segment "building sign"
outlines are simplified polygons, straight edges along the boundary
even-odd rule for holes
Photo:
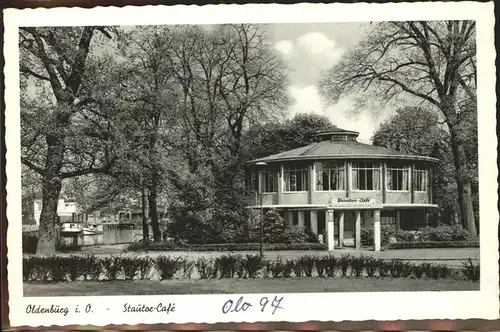
[[[376,199],[370,198],[362,198],[364,197],[358,198],[349,198],[342,197],[338,198],[330,198],[329,204],[330,206],[339,207],[356,207],[363,208],[361,207],[374,208],[377,203]]]

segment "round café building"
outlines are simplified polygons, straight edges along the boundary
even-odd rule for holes
[[[438,160],[430,157],[408,154],[385,148],[357,142],[358,132],[338,128],[317,134],[318,142],[309,145],[251,161],[247,169],[247,184],[250,194],[250,208],[258,210],[276,209],[289,224],[309,228],[314,234],[323,234],[329,250],[334,250],[334,247],[351,246],[359,248],[361,244],[361,227],[373,227],[374,245],[375,251],[380,250],[381,234],[381,226],[389,226],[396,230],[401,229],[405,230],[425,226],[428,222],[428,210],[438,206],[433,204],[432,185],[433,167]]]

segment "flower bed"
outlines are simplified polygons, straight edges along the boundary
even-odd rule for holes
[[[31,256],[23,258],[23,281],[44,281],[60,282],[82,280],[104,281],[109,280],[158,279],[162,280],[175,279],[255,278],[323,277],[328,278],[348,277],[365,278],[381,277],[404,278],[454,278],[475,281],[479,280],[479,264],[471,259],[463,262],[462,268],[451,268],[443,264],[424,263],[416,264],[398,259],[388,260],[377,259],[371,256],[354,257],[350,255],[328,256],[305,255],[295,259],[261,260],[258,255],[234,255],[228,254],[214,258],[201,257],[195,260],[184,257],[174,257],[166,255],[161,255],[155,258],[122,256],[99,257],[91,255],[53,256],[45,257]]]

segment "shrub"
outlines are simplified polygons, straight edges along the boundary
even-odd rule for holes
[[[184,245],[179,243],[169,242],[160,242],[156,243],[151,243],[147,246],[149,251],[225,251],[223,252],[232,251],[257,251],[261,248],[259,243],[226,243],[204,244],[194,244]],[[293,251],[306,250],[327,250],[327,244],[311,243],[295,243],[291,244],[281,243],[264,243],[264,250],[268,251],[295,250]]]
[[[195,263],[196,268],[199,274],[201,279],[217,278],[218,269],[217,266],[214,261],[215,260],[204,257],[199,257]]]
[[[37,280],[38,277],[37,272],[38,274],[39,264],[39,258],[37,257],[23,257],[23,280],[26,281]]]
[[[76,280],[81,276],[83,275],[83,267],[85,263],[84,260],[85,258],[80,256],[74,255],[72,255],[66,259],[67,269],[68,267],[69,278],[72,282]]]
[[[218,267],[220,271],[220,278],[233,278],[235,274],[238,262],[240,258],[240,256],[236,255],[232,255],[228,254],[230,255],[224,255],[216,258],[215,262]]]
[[[66,281],[68,273],[68,266],[65,257],[55,256],[50,256],[52,257],[47,257],[44,263],[49,270],[49,274],[52,281],[59,282]]]
[[[287,259],[284,264],[283,271],[283,277],[287,278],[291,277],[292,272],[295,270],[295,264],[296,262],[292,259]]]
[[[38,236],[33,232],[23,232],[22,235],[22,252],[28,254],[36,254],[38,241]]]
[[[236,276],[239,278],[245,278],[246,276],[246,268],[245,263],[246,265],[246,260],[242,258],[243,259],[239,259],[236,266]]]
[[[447,278],[451,273],[451,269],[445,264],[439,264],[438,266],[437,264],[438,276],[440,278]]]
[[[424,228],[420,230],[420,237],[422,241],[470,241],[471,237],[467,231],[455,225],[439,225],[441,226]]]
[[[293,272],[296,277],[302,277],[304,271],[301,263],[298,260],[294,260],[294,263],[292,268]]]
[[[50,257],[32,257],[33,264],[35,265],[33,273],[33,280],[41,280],[46,281],[50,279],[51,277],[51,270],[49,266],[49,261]]]
[[[403,272],[404,266],[402,260],[398,259],[393,259],[391,262],[391,264],[390,273],[392,277],[397,278],[401,277]]]
[[[153,265],[153,261],[148,257],[139,257],[138,259],[137,257],[138,267],[138,273],[139,279],[143,280],[147,278],[148,277],[148,273]]]
[[[266,259],[263,263],[264,267],[263,272],[263,277],[266,278],[270,278],[272,273],[272,267],[274,262],[267,260]]]
[[[134,241],[128,244],[126,247],[125,251],[143,251],[148,249],[148,247],[149,241],[144,241],[143,239],[139,239],[141,240]],[[165,246],[167,246],[167,243],[165,243]]]
[[[380,259],[378,259],[377,262],[380,277],[387,277],[389,274],[390,269],[391,271],[392,264],[388,262],[386,262]]]
[[[249,278],[254,278],[256,277],[259,270],[263,267],[263,263],[261,258],[259,255],[255,255],[247,254],[245,260],[242,261],[245,263],[246,272]]]
[[[264,216],[263,222],[264,234],[264,243],[290,244],[301,243],[305,243],[309,237],[303,230],[295,226],[291,226],[274,210],[269,210]],[[249,229],[249,240],[253,242],[260,242],[260,220]]]
[[[361,245],[364,247],[369,247],[374,246],[373,237],[374,233],[373,226],[366,226],[361,228]],[[385,246],[389,244],[391,236],[393,235],[393,231],[391,227],[386,225],[382,225],[384,226],[381,226],[380,234],[381,238],[381,246]]]
[[[99,280],[103,268],[101,260],[95,256],[91,255],[86,255],[81,262],[81,269],[84,281],[88,278],[91,280]]]
[[[413,274],[414,274],[416,278],[422,278],[424,271],[424,269],[422,265],[421,264],[419,265],[415,265],[413,268]]]
[[[359,256],[361,257],[352,257],[351,260],[350,264],[351,266],[351,275],[355,275],[356,277],[360,277],[364,274],[363,273],[365,266],[365,260],[364,256]]]
[[[351,264],[352,258],[349,254],[345,255],[341,255],[341,256],[338,261],[338,263],[340,267],[341,273],[343,277],[347,276],[347,272]]]
[[[295,226],[291,226],[287,225],[281,238],[281,243],[288,244],[306,243],[309,238],[309,236],[305,233],[303,229],[300,228]]]
[[[479,248],[479,241],[426,241],[422,242],[418,241],[414,241],[412,242],[404,242],[392,243],[388,244],[388,249],[408,249],[431,248],[461,248],[474,247]]]
[[[334,256],[332,255],[328,255],[323,258],[325,262],[326,268],[326,273],[328,277],[335,277],[336,273],[338,269],[339,265],[338,259]]]
[[[318,277],[323,277],[326,275],[327,271],[327,264],[326,257],[320,257],[322,258],[318,258],[315,263],[315,267],[317,272]]]
[[[276,210],[270,210],[265,213],[262,220],[258,219],[256,223],[250,227],[249,232],[249,240],[255,242],[260,242],[260,232],[261,222],[263,222],[263,239],[264,243],[281,243],[281,240],[286,228],[288,226],[286,222],[279,214]]]
[[[422,263],[421,266],[423,270],[423,271],[428,278],[432,278],[433,274],[433,268],[434,264],[425,262],[426,263]]]
[[[303,230],[306,236],[306,242],[309,243],[318,243],[318,234],[315,233],[311,231],[311,229],[307,227],[305,227],[304,230]]]
[[[271,263],[270,268],[271,273],[273,278],[280,278],[282,275],[284,269],[284,265],[283,261],[281,257],[278,257],[276,260]]]
[[[317,256],[310,255],[306,255],[297,259],[296,264],[298,266],[300,266],[300,268],[305,275],[305,276],[310,277],[311,277],[315,267],[316,261],[318,260]]]
[[[107,280],[115,280],[118,278],[118,274],[121,272],[122,262],[120,257],[112,256],[111,257],[107,257],[103,259],[102,260],[102,265],[104,268],[104,272]]]
[[[479,281],[480,279],[480,265],[479,263],[475,264],[473,260],[470,258],[465,261],[462,262],[462,271],[465,276],[467,280],[475,281]]]
[[[192,275],[194,269],[194,265],[195,265],[194,261],[186,259],[182,259],[181,261],[182,269],[182,278],[185,279],[190,279]]]
[[[432,279],[437,279],[439,278],[441,273],[441,269],[439,265],[432,264],[429,271],[430,273],[430,277],[434,278]]]
[[[122,257],[120,262],[123,270],[124,276],[126,280],[133,280],[138,272],[140,268],[142,263],[140,259],[136,257]]]
[[[161,280],[172,279],[177,272],[182,268],[182,261],[183,261],[182,257],[174,257],[161,255],[157,257],[155,261],[155,265],[160,275]]]
[[[56,251],[61,252],[67,252],[76,251],[81,249],[76,239],[77,238],[73,238],[71,243],[66,242],[60,238],[56,239],[55,247]]]
[[[418,237],[417,232],[414,231],[398,230],[394,233],[394,236],[397,242],[412,242],[416,241],[416,237]]]
[[[366,257],[365,262],[365,269],[369,277],[374,277],[379,267],[379,262],[372,256],[368,256],[370,257]]]
[[[402,263],[401,270],[401,276],[404,278],[408,278],[413,272],[414,266],[415,265],[407,261],[403,261]]]

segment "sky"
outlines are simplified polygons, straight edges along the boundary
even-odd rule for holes
[[[355,47],[362,39],[369,27],[367,23],[319,23],[307,24],[277,24],[270,26],[270,42],[283,58],[288,67],[289,84],[288,89],[292,101],[287,115],[291,117],[297,113],[311,112],[327,116],[338,127],[360,132],[358,140],[365,143],[371,143],[371,137],[381,123],[391,115],[391,109],[377,110],[366,108],[357,110],[356,115],[353,114],[354,102],[350,97],[342,97],[337,104],[328,106],[319,92],[318,83],[324,72],[339,62],[351,48]]]

